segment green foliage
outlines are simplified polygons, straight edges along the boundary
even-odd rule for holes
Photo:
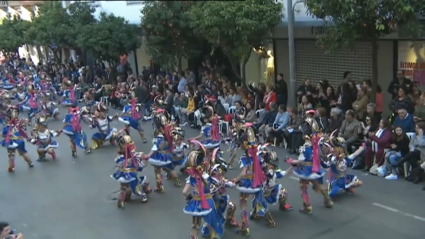
[[[95,24],[87,25],[86,27],[82,28],[77,40],[79,46],[98,59],[112,63],[116,63],[120,55],[126,54],[141,47],[141,42],[137,33],[139,30],[137,26],[129,24],[124,18],[115,16],[112,14],[108,14],[101,12],[99,21]]]
[[[202,39],[195,36],[194,33],[189,24],[188,11],[196,3],[191,1],[178,1],[160,2],[156,1],[154,2],[148,2],[144,3],[144,7],[141,11],[142,15],[141,20],[145,38],[144,40],[145,48],[148,54],[153,57],[154,62],[166,66],[176,66],[178,61],[177,57],[183,57],[187,59],[191,57],[197,57],[200,53],[200,49],[199,45]]]
[[[329,52],[336,50],[344,45],[352,45],[357,40],[375,40],[392,33],[400,29],[408,30],[413,38],[419,35],[421,27],[417,18],[416,9],[421,6],[425,6],[425,0],[418,0],[414,1],[406,0],[333,0],[306,0],[305,2],[309,12],[313,16],[319,18],[325,18],[330,21],[326,26],[326,32],[318,37],[318,44],[323,47]]]
[[[22,20],[19,16],[15,15],[13,17],[9,15],[2,19],[2,23],[0,25],[0,50],[6,53],[9,52],[16,52],[18,48],[25,44],[25,40],[24,38],[27,31],[30,25],[29,21]]]
[[[68,12],[70,19],[70,26],[69,31],[70,31],[69,35],[72,36],[78,36],[83,28],[87,27],[88,25],[95,24],[96,20],[94,16],[95,8],[91,7],[89,3],[83,2],[76,2],[71,4],[68,8]],[[78,47],[77,37],[73,37],[70,39],[70,43],[72,47]]]
[[[55,54],[55,57],[58,58],[60,57],[56,54],[61,47],[66,47],[71,46],[72,38],[70,31],[71,23],[69,15],[66,10],[67,9],[62,8],[61,2],[47,2],[38,7],[38,14],[34,17],[31,25],[27,32],[26,37],[26,43],[34,45],[44,45],[50,47]]]
[[[237,65],[241,63],[245,65],[249,58],[253,47],[264,44],[264,41],[270,36],[273,29],[281,22],[283,11],[283,5],[273,0],[247,0],[242,2],[235,1],[205,2],[199,3],[195,5],[190,9],[189,14],[190,23],[196,34],[205,38],[207,42],[216,48],[221,48],[232,64],[232,69],[239,78],[243,78],[237,69]]]

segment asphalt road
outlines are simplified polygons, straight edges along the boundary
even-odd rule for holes
[[[34,169],[29,169],[21,158],[17,157],[16,170],[14,174],[7,173],[7,164],[6,149],[0,149],[3,156],[0,162],[0,220],[7,221],[20,232],[24,233],[25,238],[60,239],[106,239],[127,238],[158,239],[162,238],[185,239],[190,235],[191,218],[182,212],[185,202],[181,192],[182,188],[176,188],[171,181],[165,181],[165,192],[161,194],[153,193],[149,195],[149,203],[143,204],[136,201],[127,204],[125,209],[117,209],[115,198],[119,185],[109,177],[113,171],[116,148],[108,144],[86,156],[83,151],[79,151],[79,158],[72,159],[68,139],[64,134],[55,139],[59,144],[57,160],[40,163],[36,162]],[[425,192],[421,190],[421,186],[411,184],[403,180],[391,181],[354,171],[365,184],[356,190],[355,194],[343,194],[336,198],[334,209],[325,209],[320,195],[310,191],[313,210],[313,215],[303,215],[297,211],[302,205],[297,180],[289,175],[280,181],[289,192],[289,202],[295,209],[290,212],[281,212],[276,205],[271,207],[277,226],[269,229],[263,221],[251,221],[251,239],[276,238],[305,239],[331,239],[335,238],[358,239],[380,238],[385,239],[414,239],[425,238],[425,209],[424,204]],[[138,151],[149,152],[151,145],[142,143],[137,134],[133,133],[133,139],[136,143]],[[235,230],[225,230],[223,239],[238,238]],[[34,146],[27,143],[27,148],[33,160],[38,159]],[[153,167],[147,167],[144,172],[150,181],[154,182]],[[238,193],[236,189],[227,190],[233,201],[238,202]],[[62,125],[61,121],[50,121],[49,129],[59,129]],[[152,137],[152,127],[150,121],[144,125],[148,138]],[[185,127],[187,138],[193,137],[199,132]],[[236,169],[228,173],[229,178],[235,177],[240,172]],[[278,148],[278,154],[282,159],[286,153],[284,149]],[[120,129],[124,126],[118,121],[113,123],[113,127]],[[89,136],[96,131],[83,126]],[[289,166],[283,162],[279,162],[282,170]],[[60,108],[62,118],[67,108]],[[239,209],[236,217],[240,222]]]

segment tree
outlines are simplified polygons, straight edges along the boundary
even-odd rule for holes
[[[100,60],[109,62],[110,64],[114,65],[118,62],[119,56],[123,55],[135,50],[141,46],[141,42],[137,32],[139,31],[137,26],[129,24],[124,18],[115,16],[112,14],[108,14],[101,12],[99,21],[95,24],[88,25],[87,27],[83,28],[77,39],[78,45],[80,46],[90,54]]]
[[[8,15],[2,19],[2,24],[0,24],[0,36],[2,36],[0,39],[0,49],[3,53],[7,53],[11,52],[16,53],[19,47],[23,46],[26,43],[24,38],[27,31],[30,25],[30,22],[25,20],[21,19],[19,15],[12,16]]]
[[[94,16],[94,13],[96,9],[92,7],[89,3],[85,2],[75,2],[71,4],[70,4],[68,8],[68,13],[70,17],[70,35],[73,36],[70,40],[71,47],[79,47],[78,45],[77,38],[78,40],[78,35],[81,34],[82,30],[83,29],[88,26],[96,23],[96,20]]]
[[[282,4],[274,0],[247,0],[242,2],[235,1],[221,2],[204,2],[195,4],[189,12],[189,18],[192,26],[196,34],[205,38],[207,42],[216,48],[221,48],[224,53],[229,60],[233,71],[238,78],[245,80],[245,67],[253,48],[264,44],[266,40],[271,34],[272,30],[282,21],[283,8]],[[241,65],[241,71],[238,70]]]
[[[382,37],[402,29],[407,30],[413,37],[420,32],[421,27],[414,9],[418,6],[425,6],[425,0],[412,1],[408,0],[382,0],[378,1],[364,0],[356,0],[346,1],[340,0],[336,1],[310,0],[306,0],[305,3],[310,14],[315,17],[329,20],[325,27],[325,32],[319,36],[317,41],[318,45],[324,48],[328,54],[345,45],[354,45],[357,40],[366,40],[370,41],[372,48],[371,54],[372,60],[372,76],[371,80],[373,85],[372,102],[375,98],[375,94],[378,82],[378,40]],[[417,6],[410,4],[415,2]]]
[[[40,45],[47,46],[51,50],[56,61],[61,61],[61,48],[71,46],[73,41],[74,36],[71,35],[71,21],[66,9],[62,8],[61,2],[47,2],[39,6],[38,11],[33,17],[31,26],[28,30],[26,36],[26,43],[34,45]]]
[[[202,42],[202,38],[196,37],[189,24],[188,11],[196,3],[191,1],[170,1],[168,2],[146,2],[141,12],[142,14],[141,18],[145,39],[145,48],[148,54],[152,57],[154,62],[166,66],[177,66],[181,69],[181,58],[183,57],[187,59],[198,56],[201,53],[200,48],[200,42]]]

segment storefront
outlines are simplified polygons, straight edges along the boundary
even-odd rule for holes
[[[398,53],[397,61],[398,69],[404,71],[405,76],[417,82],[422,86],[425,86],[425,41],[418,41],[414,42],[410,41],[398,41],[398,50],[397,55]]]

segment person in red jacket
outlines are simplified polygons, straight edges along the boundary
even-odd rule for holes
[[[277,99],[276,94],[274,91],[274,86],[270,85],[266,87],[266,92],[264,96],[263,101],[264,101],[266,110],[269,111],[270,109],[270,103],[274,102],[275,104]]]

